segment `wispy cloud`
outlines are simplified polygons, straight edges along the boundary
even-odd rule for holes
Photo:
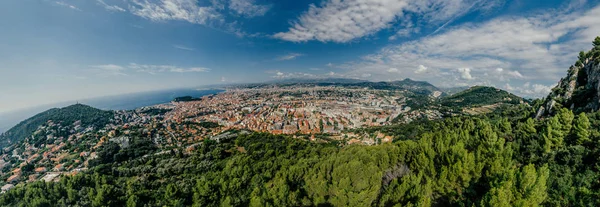
[[[277,57],[276,60],[281,61],[292,60],[302,56],[304,56],[304,54],[298,53],[288,53],[288,54]]]
[[[344,1],[334,0],[328,0],[318,6],[314,5],[310,5],[308,11],[301,15],[286,32],[275,33],[274,37],[279,39],[296,42],[300,42],[314,40],[325,42],[348,42],[361,37],[367,36],[386,28],[389,28],[391,23],[398,21],[410,22],[410,14],[417,14],[422,21],[426,21],[430,25],[442,24],[452,19],[466,14],[472,11],[491,7],[490,4],[497,4],[500,0],[485,1],[481,0],[461,0],[443,1],[431,0],[411,1],[405,0],[393,1],[371,0],[348,0]],[[416,30],[410,27],[413,25],[406,24],[407,30],[401,30],[395,36],[407,35],[409,33]]]
[[[104,0],[97,0],[97,3],[105,8],[106,10],[114,12],[124,12],[127,11],[123,8],[116,5],[110,5],[104,2]]]
[[[79,11],[83,11],[82,10],[75,6],[70,4],[68,4],[64,2],[60,1],[56,1],[55,3],[60,6],[61,6],[75,10]]]
[[[262,16],[271,9],[272,5],[259,5],[255,4],[254,0],[230,0],[229,5],[229,9],[236,12],[239,16],[240,15],[252,18],[250,17],[253,17]]]
[[[210,69],[202,67],[195,67],[185,68],[169,65],[146,65],[134,63],[131,63],[126,67],[137,72],[143,72],[151,74],[163,73],[166,72],[181,73],[202,72],[208,72],[211,70]]]
[[[98,75],[103,76],[126,76],[128,75],[124,72],[126,68],[118,65],[111,64],[107,64],[105,65],[96,65],[90,66],[91,70],[97,73]]]
[[[205,72],[209,72],[210,70],[209,68],[199,67],[181,67],[170,65],[149,65],[143,64],[131,63],[128,65],[124,66],[112,64],[89,66],[92,70],[100,75],[105,76],[127,76],[126,72],[137,72],[153,74],[153,75],[161,73],[190,73]]]
[[[318,76],[314,74],[310,73],[296,72],[290,72],[288,73],[282,72],[278,70],[272,70],[268,71],[264,71],[268,74],[271,74],[271,78],[281,79],[300,78],[307,78],[305,79],[317,78]]]
[[[180,45],[173,45],[174,48],[184,50],[190,51],[194,51],[196,49],[194,48],[188,47]]]
[[[223,17],[220,13],[218,13],[214,7],[208,6],[199,6],[197,0],[165,0],[159,1],[137,0],[131,0],[130,11],[135,15],[154,21],[167,21],[171,20],[186,21],[195,24],[205,25],[213,21],[221,21]]]
[[[246,33],[241,28],[241,24],[237,21],[228,21],[225,6],[228,5],[229,11],[233,12],[238,15],[248,18],[264,15],[271,7],[271,5],[259,5],[255,4],[254,0],[211,0],[206,3],[199,3],[198,0],[124,0],[130,3],[129,10],[132,14],[155,22],[178,21],[185,21],[194,24],[202,25],[241,37],[247,36],[251,37],[262,36],[258,33]]]

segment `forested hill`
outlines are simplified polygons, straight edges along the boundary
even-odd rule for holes
[[[496,104],[500,103],[519,104],[524,100],[522,98],[503,90],[492,87],[482,86],[475,86],[466,90],[441,99],[439,103],[443,106],[452,107],[473,107]]]
[[[1,135],[0,136],[0,147],[5,147],[10,143],[14,143],[32,135],[41,125],[45,124],[49,121],[65,126],[73,125],[75,122],[80,121],[80,125],[84,127],[92,126],[98,128],[102,127],[109,123],[113,113],[109,111],[105,111],[81,104],[77,104],[62,108],[55,108],[47,110],[21,122]]]

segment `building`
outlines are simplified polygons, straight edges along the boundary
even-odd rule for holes
[[[15,183],[19,181],[20,179],[20,174],[16,174],[11,176],[5,181],[8,183]]]
[[[46,182],[50,182],[55,181],[57,177],[61,175],[61,173],[59,172],[50,172],[52,173],[48,173],[41,179],[44,180]]]
[[[1,193],[4,193],[11,189],[15,187],[13,184],[7,184],[1,187]]]

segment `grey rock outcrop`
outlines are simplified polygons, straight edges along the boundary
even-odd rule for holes
[[[552,114],[557,104],[572,110],[589,111],[597,111],[600,107],[600,61],[593,56],[584,59],[581,63],[571,67],[567,76],[561,79],[546,98],[545,102],[538,110],[536,117],[539,118],[545,115]]]

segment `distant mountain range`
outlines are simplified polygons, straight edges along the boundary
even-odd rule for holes
[[[382,90],[405,90],[422,95],[431,95],[437,93],[440,95],[444,94],[442,90],[431,84],[425,81],[416,81],[408,78],[403,80],[384,82],[386,81],[374,82],[365,80],[357,79],[332,78],[312,79],[296,79],[284,79],[255,84],[241,84],[237,86],[246,87],[272,85],[280,85],[303,84],[321,86],[332,86],[334,85],[348,87],[363,87]]]
[[[268,84],[280,84],[301,83],[339,83],[337,84],[342,83],[342,84],[347,83],[359,83],[370,82],[370,81],[358,79],[338,78],[314,78],[310,79],[296,78],[291,78],[289,79],[279,79],[271,81],[265,82]]]

